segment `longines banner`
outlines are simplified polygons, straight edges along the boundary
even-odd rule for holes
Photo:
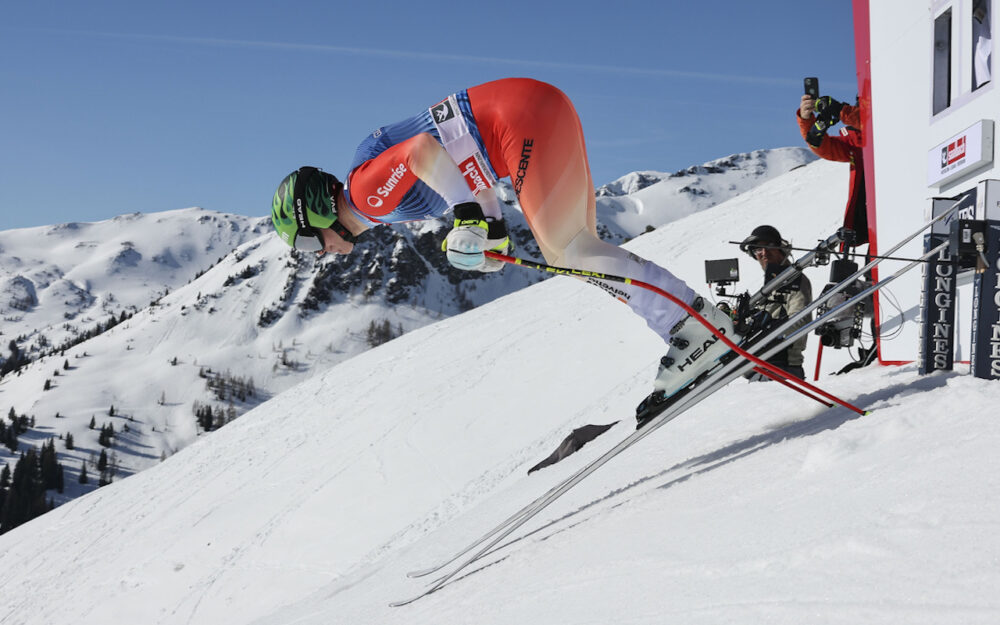
[[[958,266],[946,248],[924,265],[924,282],[921,300],[921,343],[919,373],[927,374],[937,370],[952,370],[954,359],[955,329],[955,304],[958,276]],[[925,253],[949,239],[945,234],[929,234],[924,236],[924,247]]]

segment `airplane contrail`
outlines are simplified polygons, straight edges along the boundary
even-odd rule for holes
[[[785,86],[798,84],[798,79],[707,72],[644,67],[531,60],[481,56],[342,46],[323,44],[297,43],[163,35],[118,33],[45,29],[36,29],[41,31],[125,39],[211,46],[220,46],[302,51],[393,58],[420,59],[439,62],[484,63],[548,69],[557,69],[671,78],[678,78]]]

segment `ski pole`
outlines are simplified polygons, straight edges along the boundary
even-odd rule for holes
[[[794,251],[811,252],[815,249],[791,246],[785,247],[777,245],[757,244],[753,247],[768,249],[789,250]],[[868,259],[891,260],[897,261],[912,262],[915,260],[918,262],[931,262],[928,260],[920,259],[920,260],[895,256],[871,255]],[[730,244],[739,244],[742,242],[736,241],[729,241]]]
[[[786,330],[790,330],[814,310],[848,287],[880,263],[882,258],[874,258],[853,274],[822,294],[808,306],[785,321],[773,334],[781,336]],[[909,263],[887,279],[879,280],[859,294],[854,295],[838,306],[826,311],[824,315],[830,317],[881,288],[948,246],[947,242]],[[959,207],[959,200],[948,210],[941,213],[901,240],[884,254],[887,256],[893,254],[924,231],[941,221],[947,220],[956,213]],[[765,358],[769,357],[792,343],[795,338],[788,338],[776,346],[771,347],[761,356]],[[818,319],[808,323],[805,328],[811,329],[820,323]]]
[[[466,568],[492,550],[505,538],[558,499],[570,489],[624,450],[642,439],[721,388],[736,376],[751,368],[752,363],[733,361],[722,367],[706,385],[658,414],[644,427],[635,431],[613,448],[552,488],[493,529],[481,536],[453,557],[437,566],[414,573],[413,576],[427,575],[442,570],[475,550],[475,553],[461,562],[422,593],[408,600],[395,602],[389,605],[399,606],[408,604],[441,588]],[[769,346],[762,354],[763,358],[770,357],[822,322],[822,318],[818,318],[799,328],[791,328],[814,308],[845,288],[847,284],[878,263],[881,259],[873,259],[871,263],[844,282],[839,288],[832,289],[808,306],[796,316],[788,320],[771,333],[777,335],[788,330],[791,334],[778,344]],[[854,304],[910,270],[919,263],[913,262],[902,268],[890,277],[880,280],[861,293],[854,295],[826,314],[834,314]],[[889,253],[894,252],[927,228],[955,211],[951,210],[930,221],[897,244]],[[946,247],[945,243],[924,254],[921,258],[928,258]]]
[[[623,449],[637,442],[728,383],[729,375],[736,376],[751,368],[753,363],[732,361],[717,372],[719,379],[708,384],[698,392],[681,400],[653,419],[595,462],[583,468],[513,515],[506,521],[482,536],[448,561],[418,573],[424,575],[438,571],[493,539],[487,546],[433,586],[431,592],[442,586],[460,570],[486,553],[507,535],[550,504],[575,484],[612,458]],[[875,265],[879,264],[880,259],[873,259],[869,265],[860,270],[841,285],[830,290],[771,333],[778,336],[787,331],[792,333],[779,344],[769,346],[761,356],[767,358],[785,348],[802,335],[821,324],[821,316],[800,327],[792,328],[816,307],[825,302],[845,288],[847,284]],[[911,270],[917,263],[910,263],[891,276],[877,282],[863,292],[854,295],[829,311],[826,315],[834,315],[862,300],[875,291]],[[899,243],[896,249],[945,216],[939,216]],[[936,248],[925,253],[921,258],[930,258],[949,244],[944,243]]]
[[[751,308],[756,308],[764,300],[784,286],[802,275],[804,269],[817,264],[821,254],[832,254],[834,247],[845,240],[844,229],[839,229],[835,234],[822,241],[818,246],[790,265],[768,282],[756,293],[750,297],[749,304]]]
[[[959,207],[964,200],[971,195],[972,191],[967,192],[956,198],[950,208],[944,211],[922,227],[920,231],[924,230],[931,225],[945,219],[948,219]],[[889,256],[903,245],[898,245],[885,255],[872,255],[867,257],[868,259],[889,260],[908,262],[931,262],[926,256],[917,259]],[[796,251],[814,252],[815,250],[790,246],[784,249]],[[771,249],[782,249],[782,247],[777,245],[755,245],[755,247],[761,247]],[[728,244],[738,245],[742,245],[743,241],[729,241]],[[903,239],[903,243],[908,242],[913,236]],[[841,243],[847,243],[842,238]],[[820,245],[825,245],[825,242]]]
[[[409,599],[389,603],[394,607],[406,605],[438,590],[455,578],[460,572],[492,551],[504,539],[533,518],[581,481],[629,447],[635,444],[707,397],[736,377],[753,366],[753,362],[733,360],[716,372],[717,379],[712,379],[703,388],[699,388],[650,420],[643,428],[638,429],[611,449],[573,474],[527,505],[496,527],[483,535],[450,559],[437,566],[413,573],[413,576],[422,576],[439,571],[457,562],[450,572],[442,576],[421,593]],[[796,339],[798,335],[807,332],[822,321],[818,319],[794,330],[785,343],[766,350],[763,357],[768,357]],[[842,305],[847,305],[863,296],[855,296]],[[775,334],[785,331],[787,327],[783,326],[774,331]],[[909,269],[911,265],[897,272],[896,277]]]
[[[796,385],[804,387],[813,393],[832,401],[860,415],[865,415],[865,411],[805,381],[790,375],[779,368],[751,354],[738,346],[733,341],[713,327],[711,323],[699,314],[689,305],[667,291],[645,282],[626,277],[564,267],[557,267],[531,260],[513,257],[486,250],[485,255],[491,259],[561,275],[566,275],[604,280],[632,285],[648,290],[668,299],[700,322],[723,342],[729,348],[761,368],[787,379],[791,377]]]
[[[753,370],[771,379],[778,382],[790,389],[795,391],[828,407],[832,407],[835,405],[810,393],[804,389],[794,385],[789,380],[792,378],[783,378],[776,375],[771,372],[758,367]]]
[[[908,264],[890,276],[879,280],[862,291],[850,297],[845,301],[834,307],[825,311],[823,315],[792,332],[793,334],[783,339],[778,345],[769,346],[762,357],[767,358],[779,352],[797,339],[803,333],[812,329],[822,323],[822,319],[829,318],[834,318],[841,313],[898,278],[917,265],[923,260],[931,257],[949,246],[949,242],[946,241]],[[780,337],[782,333],[789,329],[810,313],[813,308],[827,301],[856,280],[870,268],[879,263],[879,259],[874,259],[871,263],[823,294],[819,299],[813,301],[807,308],[788,319],[778,328],[771,333]]]

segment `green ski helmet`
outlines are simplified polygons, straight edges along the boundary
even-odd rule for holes
[[[294,171],[283,179],[274,195],[272,205],[272,221],[281,239],[297,250],[314,252],[322,250],[324,246],[319,228],[331,228],[347,241],[353,243],[357,240],[337,219],[337,198],[344,185],[335,177],[314,167],[307,166]]]

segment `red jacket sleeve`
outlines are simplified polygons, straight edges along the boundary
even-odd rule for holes
[[[821,144],[818,148],[810,145],[810,149],[818,156],[826,160],[845,162],[852,162],[850,146],[846,140],[838,136],[834,136],[826,135]],[[813,121],[804,119],[799,116],[798,109],[796,109],[795,116],[798,122],[801,134],[804,140],[810,128],[812,127]]]
[[[377,156],[364,162],[351,171],[349,188],[352,202],[367,215],[377,218],[388,214],[395,210],[403,198],[418,180],[412,160],[419,157],[420,142],[424,140],[421,134],[390,147]]]
[[[859,129],[862,127],[861,112],[860,107],[847,104],[845,104],[842,109],[840,114],[840,118],[843,123],[848,126],[852,126]]]

